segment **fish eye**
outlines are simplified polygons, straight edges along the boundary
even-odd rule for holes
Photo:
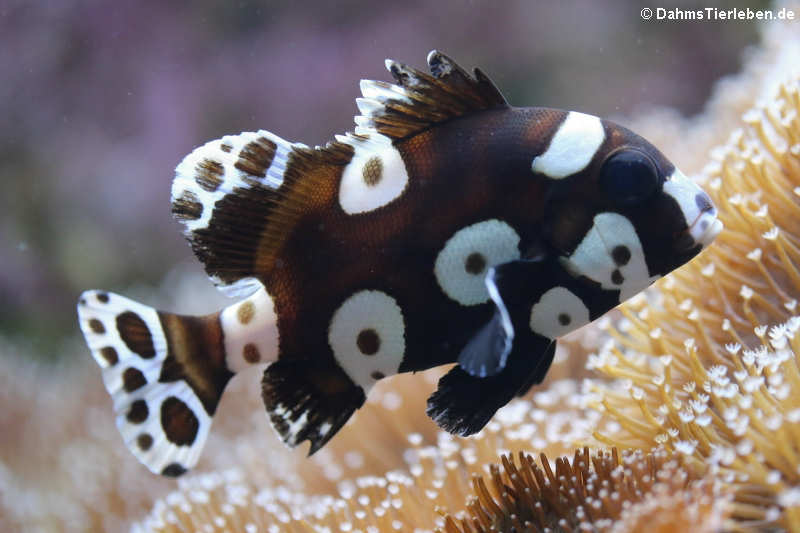
[[[599,181],[602,188],[609,197],[617,204],[628,206],[636,204],[648,198],[656,189],[658,182],[658,173],[655,165],[651,158],[642,152],[630,149],[614,153],[605,161],[600,171]]]

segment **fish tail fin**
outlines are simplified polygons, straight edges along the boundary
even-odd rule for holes
[[[217,405],[227,383],[233,374],[226,365],[225,348],[219,314],[204,316],[184,316],[162,312],[115,294],[101,291],[86,291],[80,297],[77,308],[80,326],[94,358],[101,367],[105,386],[112,398],[117,426],[126,445],[136,458],[155,473],[173,477],[181,475],[196,464],[206,440]]]
[[[266,368],[262,382],[262,396],[272,424],[284,442],[293,448],[306,439],[311,443],[309,455],[313,454],[329,441],[365,401],[365,391],[354,383],[338,365],[321,363],[305,360],[282,359]]]

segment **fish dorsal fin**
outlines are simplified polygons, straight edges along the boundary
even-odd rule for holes
[[[372,80],[362,80],[360,86],[363,97],[356,100],[361,115],[356,116],[357,133],[366,133],[371,129],[396,141],[420,132],[436,124],[477,111],[508,106],[507,102],[491,80],[479,69],[474,69],[474,78],[446,55],[435,50],[430,52],[427,59],[431,75],[392,60],[386,60],[386,66],[396,81],[396,84]]]
[[[314,198],[332,195],[334,176],[338,168],[348,163],[354,154],[352,146],[336,141],[322,147],[310,148],[302,144],[289,142],[268,131],[261,131],[223,137],[197,148],[178,165],[172,189],[172,213],[184,226],[184,232],[193,250],[216,285],[228,296],[244,297],[256,291],[268,279],[276,257],[292,228],[303,215],[315,208]]]

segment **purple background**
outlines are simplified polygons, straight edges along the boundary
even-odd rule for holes
[[[637,3],[503,1],[309,2],[176,2],[26,1],[8,0],[0,10],[0,219],[0,335],[22,340],[43,357],[58,357],[64,339],[76,334],[75,302],[82,289],[97,288],[125,291],[132,283],[157,284],[175,266],[200,271],[169,212],[169,192],[174,167],[193,147],[225,134],[264,128],[288,139],[317,145],[351,128],[360,78],[390,79],[382,63],[387,56],[422,68],[428,50],[438,47],[467,68],[479,66],[492,77],[511,103],[575,109],[602,116],[629,114],[656,106],[675,107],[687,115],[700,112],[714,80],[738,69],[743,48],[757,40],[757,25],[746,22],[643,22]],[[765,7],[765,2],[743,3],[737,7]]]

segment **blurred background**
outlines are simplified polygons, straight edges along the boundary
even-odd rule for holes
[[[441,49],[465,67],[481,66],[514,105],[560,107],[618,119],[657,107],[670,107],[689,117],[701,111],[715,80],[739,69],[744,51],[758,40],[758,25],[750,21],[687,22],[643,21],[637,2],[542,2],[529,0],[365,2],[213,1],[176,2],[29,1],[5,0],[0,7],[0,284],[0,323],[1,357],[24,357],[50,361],[74,355],[77,327],[74,306],[79,292],[90,287],[136,294],[141,288],[170,283],[170,274],[202,271],[170,215],[169,196],[174,166],[196,146],[226,134],[266,128],[287,139],[318,145],[351,128],[360,78],[390,79],[382,64],[387,56],[423,68],[428,50]],[[216,291],[210,284],[197,294],[197,308],[175,308],[167,296],[146,303],[181,312],[209,312]],[[740,1],[736,7],[767,8],[769,3]],[[682,154],[666,154],[680,166]]]

